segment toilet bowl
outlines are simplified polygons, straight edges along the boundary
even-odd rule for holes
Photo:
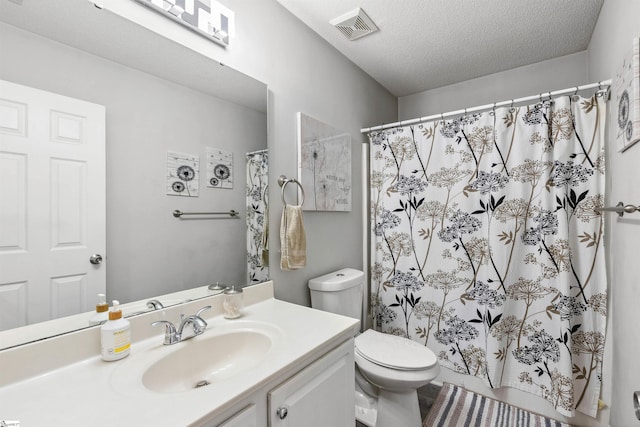
[[[356,336],[354,352],[356,367],[356,419],[369,427],[420,427],[421,421],[417,393],[417,389],[429,383],[438,375],[440,368],[434,353],[422,345],[409,339],[383,333],[369,329]],[[312,307],[360,319],[363,293],[364,272],[348,268],[308,281],[311,293]]]
[[[358,420],[371,427],[404,426],[421,426],[421,421],[417,393],[417,389],[431,382],[439,373],[440,369],[435,354],[427,348],[411,340],[401,337],[386,334],[372,330],[367,330],[355,338],[355,349],[354,353],[357,369],[372,387],[368,388],[361,387],[363,392],[377,400],[377,404],[367,409],[365,418]],[[356,407],[356,413],[361,412],[363,416],[365,411],[359,411]]]

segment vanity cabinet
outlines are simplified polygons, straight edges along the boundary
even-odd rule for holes
[[[225,416],[220,416],[199,425],[217,427],[352,427],[355,423],[355,404],[354,399],[355,381],[353,347],[353,339],[349,339],[310,364],[301,366],[292,372],[296,372],[287,378],[277,378],[267,384],[249,398],[237,403],[237,407],[243,408]]]
[[[351,426],[355,425],[354,379],[355,381],[353,350],[353,341],[350,340],[335,349],[268,393],[269,427],[304,427]]]

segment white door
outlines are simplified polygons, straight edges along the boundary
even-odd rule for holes
[[[105,108],[99,105],[0,80],[0,331],[91,310],[95,307],[96,293],[104,293],[106,288],[105,260],[106,236],[105,213]],[[90,259],[93,254],[102,255],[102,264],[91,264]]]

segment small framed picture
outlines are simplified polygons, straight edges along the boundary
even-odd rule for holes
[[[297,116],[298,122],[298,179],[305,193],[303,209],[309,211],[339,211],[346,212],[351,211],[351,139],[350,135],[303,113],[298,112]]]
[[[166,194],[169,195],[187,197],[198,197],[199,193],[199,156],[190,154],[172,151],[167,151],[167,181]]]
[[[639,141],[640,141],[640,38],[634,38],[632,50],[625,57],[623,63],[616,75],[615,84],[614,88],[617,111],[613,125],[616,130],[616,140],[618,151],[623,152]]]
[[[207,168],[207,187],[216,188],[233,189],[233,153],[229,151],[208,147],[206,148]]]

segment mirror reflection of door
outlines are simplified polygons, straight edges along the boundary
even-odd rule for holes
[[[105,110],[103,106],[0,80],[0,331],[91,310],[95,304],[97,294],[106,291],[105,245]],[[101,255],[102,262],[96,259],[95,255]]]

